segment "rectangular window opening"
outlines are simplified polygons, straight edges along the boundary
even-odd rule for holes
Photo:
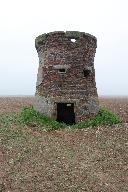
[[[62,68],[63,69],[59,69],[58,72],[62,74],[65,73],[66,73],[66,69]]]

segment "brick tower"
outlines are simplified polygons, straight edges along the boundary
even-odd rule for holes
[[[97,44],[97,38],[87,33],[74,31],[68,31],[66,32],[58,31],[56,32],[52,32],[38,36],[35,41],[35,44],[39,59],[39,65],[37,78],[36,91],[35,98],[36,96],[36,101],[33,107],[38,111],[58,121],[67,123],[68,124],[72,124],[93,117],[98,113],[99,107],[97,91],[96,87],[95,78],[94,60]]]

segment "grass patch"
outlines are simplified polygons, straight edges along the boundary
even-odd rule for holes
[[[25,126],[25,125],[29,126],[34,127],[37,129],[45,130],[49,131],[50,130],[57,130],[69,127],[66,124],[57,122],[57,121],[51,119],[34,110],[33,107],[25,107],[19,114],[15,114],[11,116],[0,117],[0,124],[4,127],[9,127],[13,125]],[[118,116],[109,111],[105,109],[100,109],[99,112],[96,117],[93,118],[85,121],[80,122],[74,125],[70,126],[70,128],[74,129],[78,129],[90,127],[95,127],[105,125],[111,125],[121,123],[122,121]]]
[[[92,126],[90,127],[95,127],[105,125],[110,125],[122,123],[122,121],[118,116],[107,110],[102,108],[103,109],[100,109],[96,117],[93,118],[86,121],[83,121],[76,124],[71,127],[76,128],[86,128]]]
[[[29,108],[24,108],[21,113],[19,119],[20,117],[20,122],[24,124],[34,126],[36,127],[41,126],[47,129],[48,130],[56,130],[61,129],[66,127],[66,124],[57,122],[58,121],[53,120],[46,116],[45,116],[38,112],[33,109],[33,107]]]
[[[46,116],[43,115],[36,111],[32,108],[24,108],[22,112],[21,113],[20,117],[22,122],[29,125],[30,123],[31,125],[33,124],[41,126],[45,126],[50,128],[50,130],[54,130],[63,128],[67,127],[67,125],[63,123],[60,123],[54,120],[52,120]],[[105,109],[100,109],[98,114],[97,115],[97,116],[92,119],[86,120],[88,121],[83,121],[69,127],[74,128],[82,128],[98,126],[103,125],[110,125],[117,124],[122,122],[120,118],[116,115],[109,111]]]

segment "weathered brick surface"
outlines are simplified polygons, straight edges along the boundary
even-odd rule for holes
[[[97,44],[97,39],[93,36],[89,34],[81,32],[74,32],[71,31],[67,32],[54,32],[46,34],[41,35],[35,39],[35,45],[38,53],[39,61],[39,66],[37,78],[36,91],[36,102],[34,106],[36,110],[47,115],[52,118],[56,119],[57,112],[56,109],[57,108],[56,103],[62,102],[63,103],[68,103],[73,102],[74,106],[75,116],[76,122],[92,117],[96,115],[99,109],[98,97],[97,92],[95,80],[94,60]],[[59,73],[59,69],[65,69],[66,73],[63,74]],[[85,77],[83,70],[88,73]],[[72,39],[75,39],[76,41],[72,43]]]

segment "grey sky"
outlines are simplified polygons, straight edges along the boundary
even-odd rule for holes
[[[36,78],[38,66],[38,57],[34,45],[35,37],[43,33],[54,31],[62,31],[75,30],[90,33],[97,37],[98,45],[95,59],[96,81],[99,95],[128,95],[128,21],[127,23],[128,15],[128,0],[53,0],[0,0],[0,95],[31,95],[35,93]]]

